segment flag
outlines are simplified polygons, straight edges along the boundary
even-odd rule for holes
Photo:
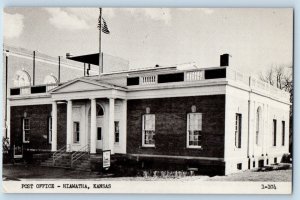
[[[97,26],[100,31],[100,27],[102,31],[102,32],[106,34],[110,34],[110,32],[107,25],[106,20],[105,22],[104,17],[103,19],[102,17],[102,24],[100,20],[101,20],[101,18],[100,18],[101,16],[99,16],[98,21],[98,26]]]
[[[105,20],[104,19],[103,17],[102,19],[103,21],[102,32],[106,34],[109,34],[110,32],[108,28]]]

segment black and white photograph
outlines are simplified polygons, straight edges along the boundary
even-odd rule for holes
[[[2,106],[3,158],[2,173],[3,191],[7,193],[77,193],[230,194],[292,194],[293,154],[293,53],[294,8],[123,8],[89,7],[7,7],[3,10],[3,93]]]

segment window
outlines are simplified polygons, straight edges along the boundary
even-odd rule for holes
[[[155,136],[155,115],[153,114],[146,114],[144,115],[143,116],[142,133],[142,145],[146,147],[154,147],[155,145],[154,134]]]
[[[29,143],[30,139],[30,120],[27,118],[23,118],[23,143]]]
[[[104,114],[104,112],[102,108],[98,103],[96,106],[96,116],[103,116]]]
[[[242,163],[238,163],[237,165],[237,169],[240,170],[242,170]]]
[[[242,115],[237,113],[236,112],[235,123],[235,145],[237,148],[241,148],[241,138],[242,122]]]
[[[78,122],[74,122],[73,125],[73,142],[75,143],[79,143],[80,139],[80,123]]]
[[[14,87],[18,87],[29,86],[31,81],[30,75],[24,70],[19,70],[19,72],[18,70],[14,76]]]
[[[97,140],[102,140],[102,128],[101,127],[97,127]]]
[[[54,75],[50,74],[52,75],[47,75],[44,79],[43,84],[55,84],[59,81],[57,79]]]
[[[201,148],[202,142],[202,113],[189,113],[187,116],[187,135],[188,133],[187,140],[187,147],[194,147]]]
[[[52,142],[52,117],[49,117],[48,120],[48,141],[50,145]]]
[[[282,146],[286,145],[285,144],[285,121],[282,121]]]
[[[277,131],[277,122],[274,118],[273,121],[273,146],[276,146],[276,141],[277,137],[276,139]]]
[[[119,143],[119,121],[115,121],[114,123],[115,127],[115,132],[114,130],[115,134],[115,143]]]
[[[258,107],[256,115],[256,145],[260,146],[261,141],[260,140],[260,136],[261,138],[260,133],[261,115],[261,109],[262,108]]]

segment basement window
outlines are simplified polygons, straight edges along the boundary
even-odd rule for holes
[[[145,114],[143,115],[142,134],[142,146],[145,147],[154,147],[155,145],[154,134],[155,136],[155,115],[153,114]]]
[[[30,119],[28,118],[23,118],[22,126],[23,130],[23,143],[29,143],[30,141]]]
[[[237,165],[237,169],[240,170],[242,170],[242,163],[238,163]]]
[[[201,148],[202,142],[202,113],[189,113],[187,116],[187,147],[190,148]]]

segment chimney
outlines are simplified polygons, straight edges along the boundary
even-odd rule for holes
[[[227,54],[222,54],[220,57],[220,65],[221,67],[228,66],[229,66],[229,56],[231,55]]]

